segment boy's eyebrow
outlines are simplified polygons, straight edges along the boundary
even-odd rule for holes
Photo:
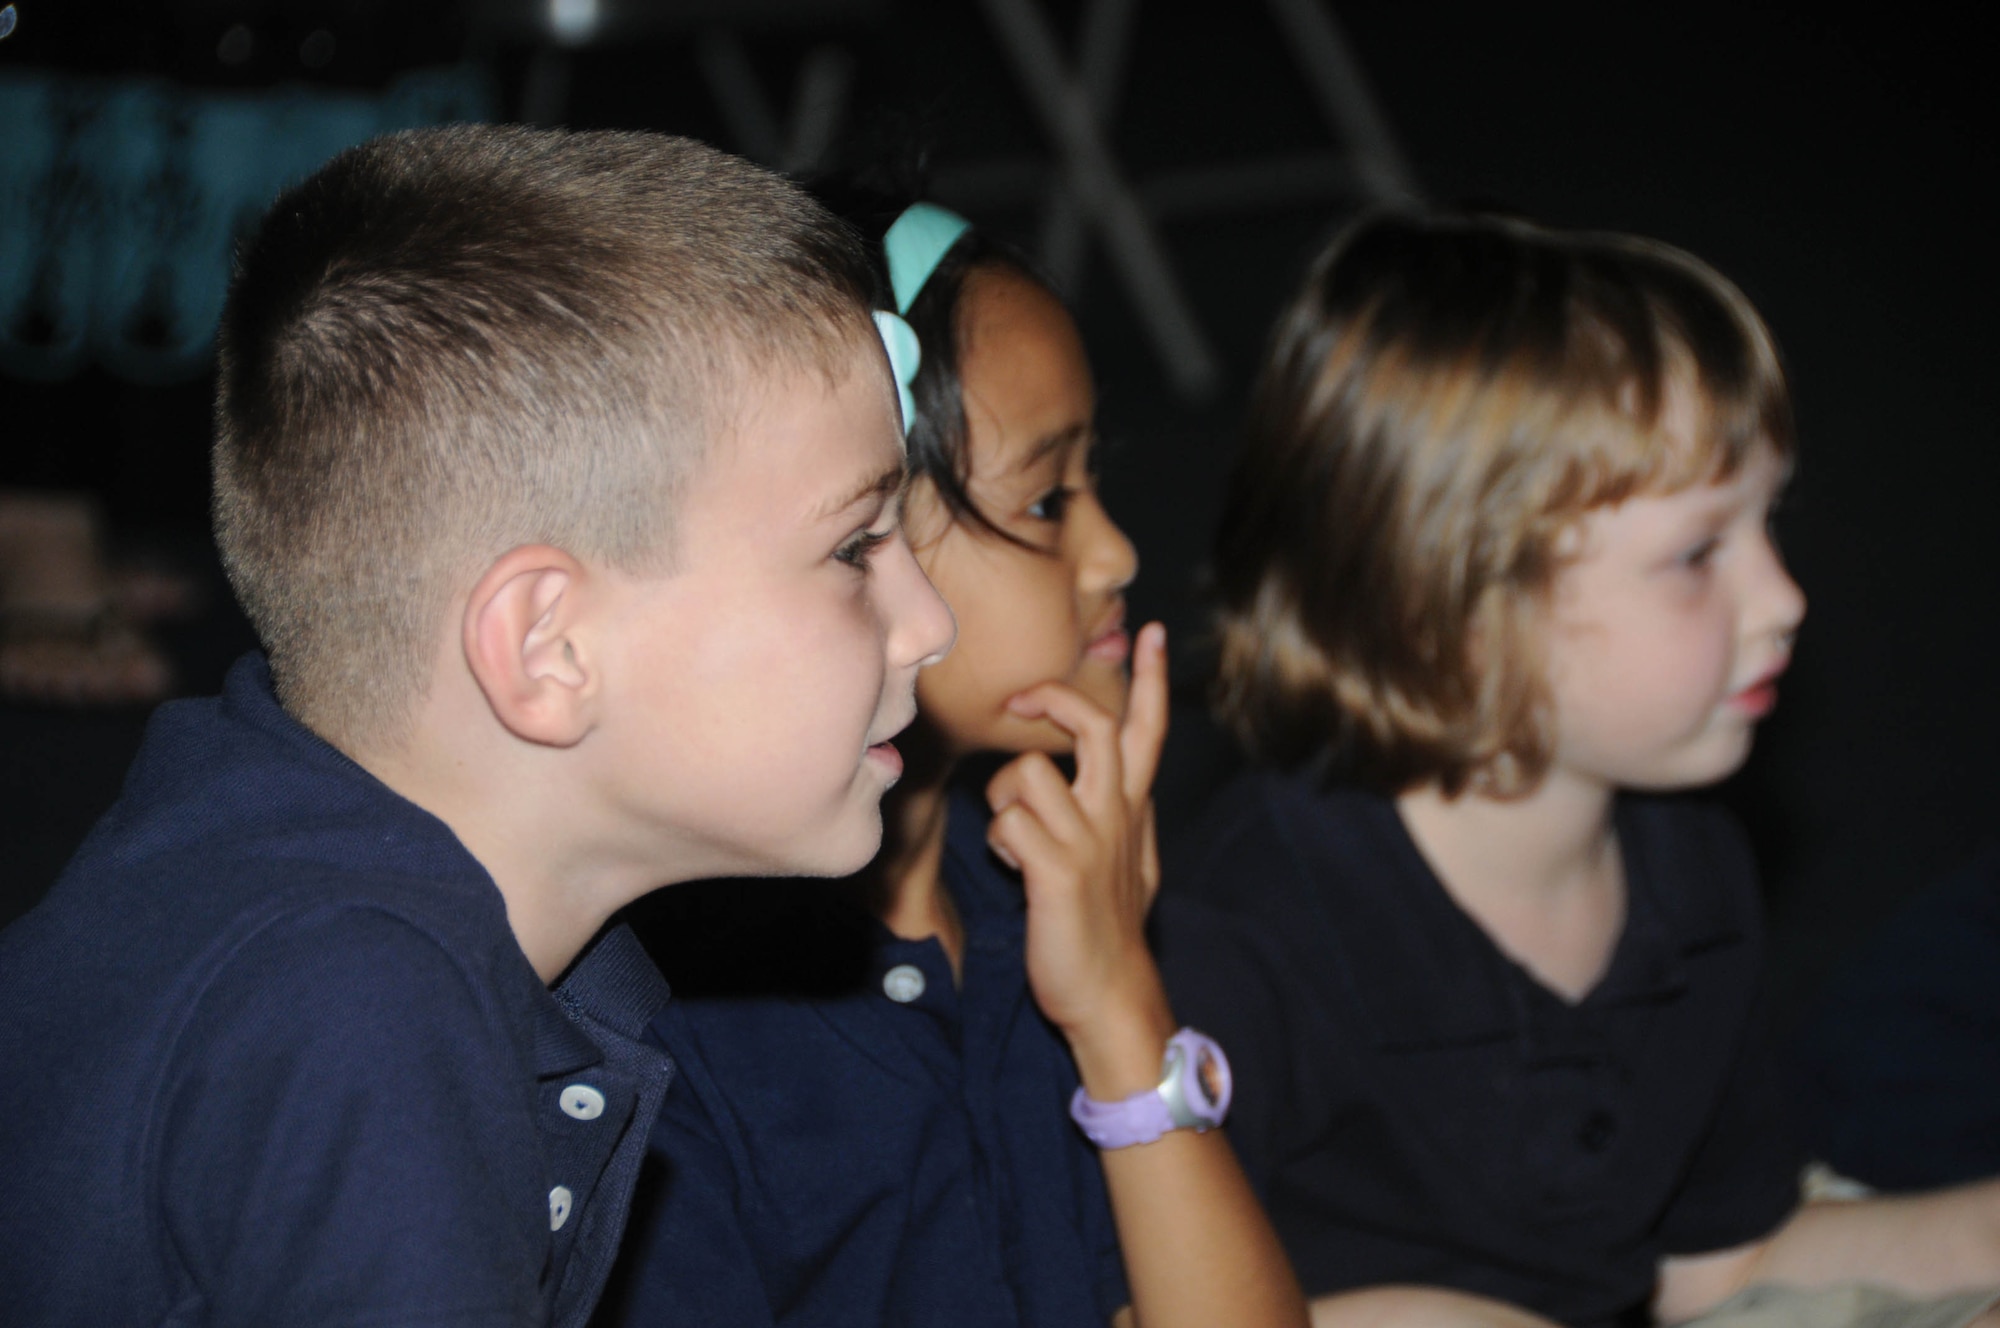
[[[846,512],[870,499],[893,497],[902,489],[905,481],[905,469],[897,463],[864,481],[842,497],[819,505],[809,519],[814,522],[826,520]]]

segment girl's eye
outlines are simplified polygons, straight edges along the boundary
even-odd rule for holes
[[[1697,570],[1705,569],[1711,562],[1720,545],[1720,538],[1712,536],[1703,540],[1682,554],[1679,560],[1682,566]]]
[[[873,552],[894,537],[893,529],[878,531],[864,529],[849,537],[834,553],[834,560],[866,572]]]
[[[1068,486],[1059,486],[1036,499],[1027,509],[1027,514],[1034,519],[1059,524],[1065,517],[1076,491]]]

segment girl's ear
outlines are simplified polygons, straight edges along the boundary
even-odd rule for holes
[[[462,623],[462,644],[467,666],[498,722],[517,737],[541,745],[567,747],[579,742],[594,726],[598,681],[584,615],[585,570],[573,556],[549,545],[518,547],[496,560],[471,591]]]

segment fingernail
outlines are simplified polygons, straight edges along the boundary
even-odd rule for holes
[[[1010,712],[1020,715],[1032,715],[1032,704],[1026,696],[1018,694],[1009,698],[1005,706]]]
[[[989,846],[994,855],[1015,871],[1021,870],[1020,863],[1005,845],[995,842],[989,841]]]

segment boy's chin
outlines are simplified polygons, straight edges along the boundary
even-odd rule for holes
[[[882,819],[878,811],[853,833],[830,841],[824,854],[816,854],[793,874],[801,876],[840,878],[851,876],[865,868],[879,854],[883,841]]]
[[[741,862],[729,870],[710,874],[719,876],[752,877],[839,878],[854,875],[875,858],[883,843],[883,824],[879,806],[870,806],[864,811],[857,809],[840,823],[777,845],[768,843],[748,847]]]

